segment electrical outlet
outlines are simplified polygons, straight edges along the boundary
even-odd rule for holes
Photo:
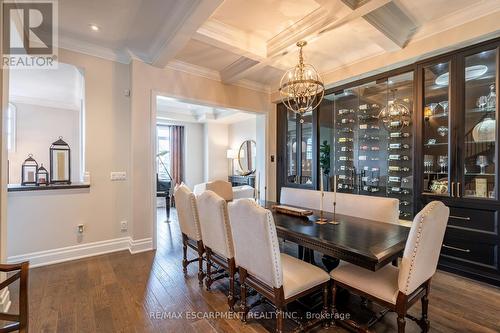
[[[79,224],[77,227],[77,229],[78,233],[83,234],[84,230],[84,224]]]
[[[126,172],[111,172],[110,177],[111,181],[121,181],[126,180]]]
[[[120,224],[121,231],[127,231],[128,229],[128,222],[126,221],[121,221]]]

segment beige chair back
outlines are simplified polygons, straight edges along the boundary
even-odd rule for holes
[[[201,228],[203,236],[203,244],[208,247],[217,254],[227,259],[234,258],[233,242],[227,209],[227,204],[225,200],[212,191],[208,190],[196,197]]]
[[[337,193],[336,202],[336,213],[343,215],[351,216],[378,221],[387,223],[398,224],[399,222],[399,200],[394,198],[380,197],[362,195],[343,193]],[[324,203],[324,210],[326,211],[333,212],[334,192],[325,192]]]
[[[183,184],[177,185],[174,190],[174,194],[176,205],[177,214],[181,231],[182,233],[186,234],[189,238],[197,241],[202,239],[202,234],[200,226],[198,211],[195,196],[187,186]]]
[[[406,295],[410,294],[423,283],[432,277],[436,270],[449,215],[449,208],[439,201],[433,201],[425,206],[414,218],[406,244],[403,257],[400,267],[398,280],[399,290]]]
[[[319,191],[303,189],[285,187],[281,187],[280,198],[280,203],[284,205],[289,205],[318,210],[320,207],[320,193]]]
[[[336,213],[351,216],[395,224],[399,224],[399,200],[394,198],[374,197],[370,196],[341,193],[337,193],[336,202]],[[296,206],[318,210],[320,209],[320,204],[321,192],[316,190],[311,190],[283,187],[281,189],[280,204]],[[329,212],[333,212],[334,192],[324,192],[323,205],[325,211]]]
[[[229,201],[233,200],[233,195],[232,184],[229,182],[221,180],[216,180],[214,181],[208,182],[206,185],[206,190],[209,190],[214,192],[225,200]]]
[[[229,215],[232,229],[235,251],[235,259],[237,266],[244,268],[252,275],[269,285],[279,289],[283,284],[283,276],[281,264],[281,259],[277,234],[271,211],[258,206],[253,199],[240,199],[228,204]]]

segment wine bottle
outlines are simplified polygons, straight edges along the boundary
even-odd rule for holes
[[[338,114],[341,115],[345,114],[354,113],[354,110],[352,109],[340,109],[339,111],[338,109]]]
[[[402,206],[409,206],[410,204],[410,202],[408,201],[401,201],[400,204]]]
[[[388,161],[389,160],[405,160],[405,161],[410,159],[409,156],[396,154],[393,154],[389,155]]]
[[[342,146],[341,148],[340,146],[340,151],[343,152],[351,152],[352,150],[353,149],[346,146]]]
[[[392,121],[389,123],[389,127],[391,128],[395,128],[403,126],[409,126],[410,122],[408,121],[403,121],[397,120],[399,121]]]
[[[411,147],[407,144],[397,143],[393,143],[389,144],[389,150],[405,149],[409,149]]]
[[[402,171],[407,172],[411,170],[407,167],[394,166],[390,166],[388,167],[389,171]]]
[[[391,132],[390,134],[390,138],[405,138],[410,137],[410,133],[404,132]]]
[[[341,118],[341,123],[344,124],[353,123],[355,122],[354,119],[344,118],[342,120]]]
[[[352,138],[340,137],[338,140],[339,143],[350,142],[354,141],[353,140]]]
[[[397,176],[390,176],[388,179],[389,182],[399,182],[397,183],[401,182],[401,178]]]
[[[372,146],[371,149],[373,151],[379,151],[380,149],[380,147],[376,146]]]

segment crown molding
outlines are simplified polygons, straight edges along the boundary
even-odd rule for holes
[[[191,64],[178,60],[173,60],[167,64],[166,68],[173,70],[178,71],[197,76],[202,77],[215,81],[223,83],[221,76],[219,72],[215,70],[208,69],[204,67]],[[227,84],[261,92],[270,93],[270,88],[268,85],[249,80],[243,79],[233,83]]]
[[[66,49],[72,51],[113,61],[125,64],[129,64],[132,59],[128,50],[115,50],[108,48],[102,47],[95,44],[78,40],[71,38],[61,36],[59,39],[59,48]]]
[[[209,69],[204,67],[192,64],[187,63],[179,60],[173,60],[167,64],[166,68],[187,73],[190,74],[206,78],[212,80],[217,81],[221,81],[220,75],[218,71]]]
[[[497,0],[486,0],[479,3],[475,3],[462,9],[437,18],[426,23],[417,29],[410,42],[418,41],[432,36],[465,24],[469,22],[474,21],[483,17],[494,13],[500,11],[500,7]]]

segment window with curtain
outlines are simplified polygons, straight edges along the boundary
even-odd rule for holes
[[[171,168],[170,162],[171,158],[170,145],[170,131],[169,126],[163,125],[157,125],[157,154],[159,154],[157,161],[158,178],[163,181],[170,180]]]
[[[174,184],[179,184],[183,181],[184,171],[184,126],[170,125],[157,125],[157,152],[158,156],[157,163],[158,177],[160,181],[172,180]]]

